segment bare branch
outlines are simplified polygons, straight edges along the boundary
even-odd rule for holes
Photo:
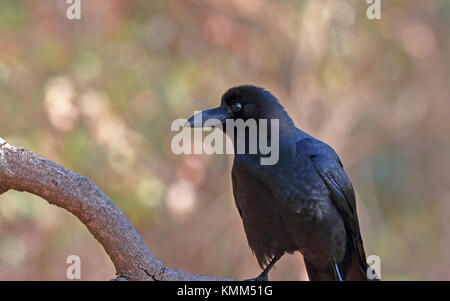
[[[90,232],[102,245],[114,264],[118,276],[117,280],[184,280],[188,281],[207,280],[232,280],[184,273],[183,271],[170,269],[152,255],[140,236],[135,230],[124,215],[104,193],[88,179],[34,154],[27,150],[10,145],[0,138],[0,194],[11,189],[29,192],[46,199],[49,203],[65,209],[74,214],[87,228]]]

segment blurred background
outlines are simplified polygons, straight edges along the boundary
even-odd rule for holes
[[[113,200],[143,237],[153,254],[170,267],[193,273],[244,279],[254,277],[261,271],[247,244],[242,224],[232,198],[230,172],[232,155],[174,155],[170,150],[172,120],[191,116],[193,111],[217,105],[223,92],[229,87],[240,84],[255,84],[267,88],[277,96],[300,128],[333,146],[339,154],[356,190],[363,237],[367,254],[375,254],[381,257],[381,275],[384,280],[450,280],[450,178],[447,173],[450,163],[450,1],[396,0],[382,1],[381,20],[370,20],[366,17],[367,3],[361,0],[328,0],[280,1],[258,0],[191,0],[179,1],[109,0],[81,1],[81,20],[67,20],[65,11],[68,6],[63,0],[41,1],[2,0],[0,4],[0,136],[13,145],[24,147],[89,178]],[[81,256],[82,280],[108,280],[114,278],[114,267],[101,246],[73,215],[30,194],[11,191],[0,196],[0,280],[66,280],[66,257],[73,254]],[[271,280],[307,280],[301,254],[283,256],[271,275]]]

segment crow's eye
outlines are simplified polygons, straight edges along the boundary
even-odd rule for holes
[[[241,110],[242,106],[240,103],[235,103],[231,105],[231,109],[233,112],[237,112],[237,111]]]

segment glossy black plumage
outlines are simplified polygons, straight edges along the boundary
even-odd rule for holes
[[[262,268],[266,267],[271,260],[282,256],[285,252],[290,253],[297,251],[302,253],[310,280],[336,280],[336,272],[332,265],[334,259],[343,280],[367,280],[366,272],[367,264],[357,216],[354,190],[335,151],[328,145],[314,138],[297,128],[276,98],[266,90],[253,86],[239,86],[231,89],[224,94],[221,105],[217,110],[222,112],[221,118],[241,119],[278,119],[280,127],[279,136],[279,161],[274,165],[260,165],[261,154],[235,154],[232,172],[233,192],[237,208],[242,219],[248,242]]]

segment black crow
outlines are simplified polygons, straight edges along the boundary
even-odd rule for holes
[[[261,275],[251,280],[268,280],[268,272],[276,261],[285,253],[300,251],[304,258],[309,280],[368,280],[366,257],[360,232],[353,187],[337,154],[331,147],[297,128],[277,99],[269,91],[255,86],[245,85],[229,89],[222,97],[220,107],[204,111],[190,118],[187,124],[194,127],[201,126],[208,120],[215,120],[220,123],[223,130],[230,136],[225,124],[227,120],[255,120],[259,129],[263,120],[267,120],[268,126],[266,133],[269,144],[279,143],[279,158],[275,164],[261,164],[261,159],[268,156],[261,152],[249,153],[249,137],[245,137],[245,152],[235,153],[232,171],[232,183],[235,202],[243,223],[249,245],[263,271]],[[234,131],[232,140],[236,148],[238,134]],[[257,137],[258,143],[263,137],[259,131]],[[270,121],[278,120],[278,128]],[[275,131],[278,131],[279,138],[275,139]],[[203,122],[198,122],[200,116]]]

